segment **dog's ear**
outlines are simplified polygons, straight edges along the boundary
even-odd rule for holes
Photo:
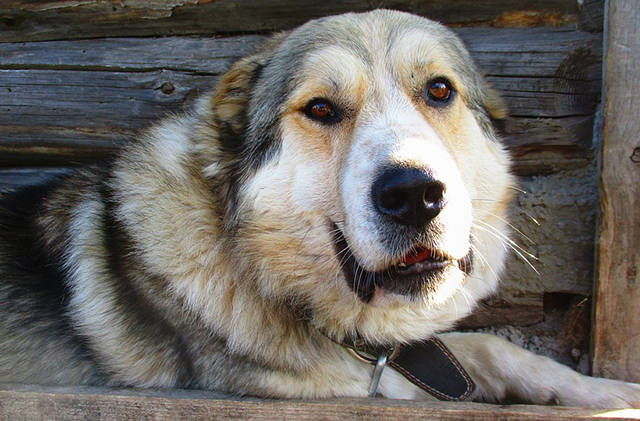
[[[210,104],[212,108],[214,121],[219,128],[236,135],[240,134],[246,124],[246,112],[253,88],[261,73],[262,69],[266,66],[277,47],[286,36],[286,33],[280,33],[270,38],[254,53],[237,61],[223,76],[217,85],[215,93]]]
[[[485,82],[481,98],[483,108],[485,109],[495,133],[501,136],[505,134],[506,126],[506,120],[508,116],[508,109],[504,100],[498,91]]]
[[[487,111],[491,120],[503,120],[507,118],[508,114],[508,110],[506,104],[504,100],[498,91],[491,87],[487,86],[484,91],[483,99],[483,103],[484,107]]]

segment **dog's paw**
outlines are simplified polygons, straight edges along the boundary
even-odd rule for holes
[[[629,383],[621,381],[599,378],[581,376],[580,382],[573,388],[564,388],[561,393],[556,395],[558,404],[568,406],[576,406],[594,408],[640,408],[640,384]]]

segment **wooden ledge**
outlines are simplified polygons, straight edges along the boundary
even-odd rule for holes
[[[91,419],[153,419],[160,420],[191,419],[317,419],[330,420],[361,419],[413,419],[417,418],[433,420],[568,420],[595,419],[602,420],[640,419],[640,410],[600,410],[562,407],[523,405],[496,405],[473,403],[429,402],[381,399],[339,399],[304,401],[298,400],[272,400],[230,397],[213,392],[181,390],[150,390],[116,389],[89,387],[53,387],[29,385],[0,384],[0,420],[23,419],[63,419],[68,420]]]

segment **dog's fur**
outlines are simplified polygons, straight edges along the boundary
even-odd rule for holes
[[[201,100],[191,114],[173,117],[151,128],[124,149],[108,166],[83,169],[49,184],[4,194],[0,208],[0,382],[120,385],[214,389],[239,394],[276,397],[366,396],[372,367],[354,358],[337,342],[356,335],[371,343],[404,343],[422,339],[447,329],[472,310],[475,302],[495,290],[505,253],[505,213],[510,197],[509,157],[493,131],[492,120],[506,117],[502,101],[480,76],[464,46],[452,32],[429,20],[398,12],[378,11],[315,20],[289,33],[274,36],[256,53],[239,61],[225,74],[214,93]],[[476,381],[475,400],[499,401],[508,397],[529,402],[608,407],[640,405],[640,388],[631,384],[582,376],[556,363],[488,335],[451,333],[440,335]],[[446,202],[437,217],[420,229],[400,225],[376,211],[371,199],[375,178],[387,167],[416,169],[443,183]],[[384,275],[412,248],[428,248],[447,263],[440,270],[411,280]],[[389,368],[383,374],[379,392],[387,397],[418,398],[426,395]],[[443,107],[425,97],[426,85],[435,78],[447,78],[455,91]],[[309,116],[309,100],[328,99],[339,112],[339,122],[323,123]],[[342,269],[347,260],[356,267],[355,274]],[[338,237],[349,247],[336,247]]]

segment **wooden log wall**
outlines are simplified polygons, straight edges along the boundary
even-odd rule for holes
[[[166,114],[184,109],[192,99],[211,88],[230,63],[255,48],[270,31],[289,29],[313,17],[372,8],[369,1],[321,2],[306,0],[206,0],[125,0],[114,2],[95,0],[42,0],[37,2],[12,0],[0,2],[0,187],[12,187],[36,181],[49,174],[64,172],[68,167],[102,160],[139,131]],[[593,126],[600,95],[602,54],[602,0],[500,0],[496,1],[442,0],[381,0],[375,6],[399,9],[437,19],[451,26],[464,39],[488,79],[504,94],[512,115],[505,128],[505,141],[514,155],[514,171],[521,181],[512,212],[515,241],[535,257],[529,259],[540,275],[519,258],[512,257],[500,294],[489,300],[477,314],[464,322],[462,327],[517,326],[506,331],[533,348],[541,344],[562,362],[577,363],[588,349],[589,309],[593,272],[593,245],[597,204]]]

